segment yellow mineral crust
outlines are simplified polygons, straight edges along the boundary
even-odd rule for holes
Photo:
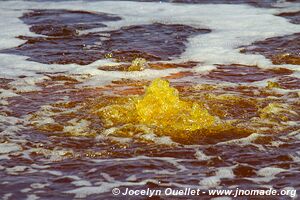
[[[193,131],[201,129],[208,129],[215,124],[215,117],[209,114],[207,110],[201,105],[194,102],[184,101],[179,98],[179,94],[177,90],[169,85],[168,81],[160,79],[155,79],[147,89],[144,95],[140,97],[130,99],[126,104],[113,105],[100,109],[98,113],[103,120],[106,126],[113,126],[130,123],[135,124],[143,124],[148,126],[152,126],[160,128],[164,130],[185,131]]]
[[[161,79],[155,79],[147,89],[145,94],[142,98],[138,100],[135,106],[139,122],[145,124],[150,125],[154,125],[160,127],[170,128],[178,130],[187,130],[192,131],[204,128],[207,128],[213,125],[215,121],[214,117],[209,114],[207,110],[200,105],[196,103],[189,102],[180,100],[178,92],[176,89],[169,86],[169,82]]]
[[[280,84],[276,82],[268,81],[267,84],[266,88],[269,89],[276,88],[280,88]]]
[[[267,106],[260,110],[260,118],[263,119],[267,119],[273,121],[279,121],[277,122],[287,121],[294,116],[296,116],[297,118],[298,114],[287,104],[277,103],[269,103]]]
[[[129,66],[128,71],[141,71],[148,67],[148,65],[146,59],[142,58],[137,58],[133,60],[131,64],[131,66]]]

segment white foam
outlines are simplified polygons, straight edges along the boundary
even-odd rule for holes
[[[18,145],[13,143],[0,143],[0,154],[4,154],[12,152],[18,151],[22,148]]]
[[[12,97],[19,96],[19,95],[9,90],[1,89],[0,90],[0,99],[2,99]]]
[[[75,185],[76,186],[92,186],[92,185],[89,181],[85,180],[79,180],[71,182],[71,184]]]
[[[222,178],[233,179],[235,176],[232,170],[235,166],[230,166],[232,167],[223,167],[217,168],[217,169],[214,176],[206,177],[202,179],[199,183],[200,185],[205,187],[206,188],[215,188],[220,185],[221,181]]]
[[[196,150],[195,154],[194,154],[197,160],[203,161],[204,159],[204,161],[208,160],[212,158],[212,156],[208,156],[205,154],[203,154],[205,153],[199,150]]]
[[[110,182],[114,182],[115,181],[114,178],[109,175],[110,174],[104,173],[100,173],[106,181]]]
[[[286,188],[282,188],[282,190],[289,191],[287,195],[293,199],[297,199],[298,195],[297,194],[297,190],[293,187],[284,187]],[[291,192],[292,191],[294,192]]]
[[[137,179],[136,175],[132,175],[128,177],[127,176],[126,181],[132,181],[133,182],[137,180]]]
[[[221,142],[217,143],[217,145],[230,144],[234,144],[245,145],[250,144],[258,138],[264,135],[256,133],[255,133],[252,134],[247,137],[238,139],[228,140],[230,141]]]
[[[172,172],[168,170],[144,170],[141,172],[146,173],[152,173],[162,175],[176,175],[176,172]]]
[[[22,12],[12,9],[3,8],[3,4],[0,4],[0,10],[1,8],[0,17],[2,19],[6,19],[0,21],[0,27],[5,27],[5,29],[1,29],[0,35],[0,39],[1,49],[10,48],[20,45],[25,42],[23,40],[12,37],[12,35],[15,35],[16,33],[24,35],[33,35],[29,30],[28,26],[23,23],[18,17],[22,17]]]
[[[28,77],[21,79],[17,79],[9,83],[9,86],[13,89],[18,92],[26,92],[37,91],[42,90],[35,84],[42,82],[46,80],[48,80],[51,78],[44,76],[39,76],[37,77]]]
[[[202,179],[199,183],[201,185],[205,187],[212,188],[216,188],[221,182],[220,178],[216,176],[212,176],[210,177],[206,177]]]
[[[0,4],[1,17],[6,20],[0,23],[1,30],[6,30],[0,33],[0,49],[10,48],[22,44],[21,40],[15,37],[19,35],[35,35],[29,31],[27,26],[18,19],[22,14],[30,9],[56,9],[82,10],[96,12],[102,12],[119,15],[123,19],[118,21],[103,22],[107,27],[91,31],[108,30],[114,30],[124,26],[143,24],[150,24],[154,22],[189,25],[198,28],[208,28],[213,31],[207,34],[203,34],[190,38],[186,50],[176,62],[192,60],[205,62],[203,69],[199,68],[200,71],[205,69],[210,70],[213,64],[221,64],[232,63],[252,65],[256,64],[262,67],[273,66],[269,60],[260,55],[248,55],[239,53],[238,46],[250,44],[255,41],[277,36],[295,33],[300,31],[300,26],[295,24],[291,24],[284,18],[272,15],[279,12],[279,8],[274,9],[258,8],[247,5],[197,4],[181,4],[146,2],[106,1],[96,2],[80,1],[56,2],[2,1]],[[75,64],[63,65],[49,65],[26,61],[26,57],[12,55],[0,54],[0,68],[2,77],[15,77],[19,75],[24,75],[34,77],[42,76],[35,73],[38,72],[63,72],[71,74],[90,74],[96,77],[86,84],[91,85],[96,85],[105,84],[112,80],[122,78],[141,79],[162,76],[178,71],[178,69],[158,70],[147,70],[140,72],[106,72],[96,69],[100,66],[111,63],[111,61],[105,60],[99,60],[87,66],[80,66]],[[300,9],[299,4],[278,4],[286,10],[293,8],[293,11]],[[299,66],[291,66],[295,69],[299,69]],[[24,88],[28,90],[37,88]]]
[[[5,160],[3,159],[8,160],[10,159],[8,155],[0,155],[0,160]]]
[[[75,198],[85,198],[90,195],[95,194],[100,194],[111,191],[112,188],[115,188],[121,186],[131,186],[138,185],[142,185],[146,184],[144,182],[146,181],[140,182],[136,182],[138,183],[132,182],[122,182],[116,181],[118,182],[110,183],[104,182],[99,186],[87,186],[79,187],[79,188],[67,191],[64,193],[68,193],[75,194]]]
[[[210,199],[212,200],[231,200],[233,198],[229,197],[216,197],[214,198]]]
[[[1,106],[5,106],[9,105],[9,102],[5,100],[1,100],[0,99],[0,104]],[[0,98],[1,99],[1,96]]]
[[[83,120],[83,119],[79,121],[76,120],[78,119],[73,119],[67,122],[71,124],[72,125],[66,126],[64,127],[63,131],[65,132],[82,134],[88,132],[88,126],[92,123],[86,120]]]
[[[23,188],[25,189],[21,189],[20,192],[25,193],[27,193],[33,190],[30,188]]]
[[[97,186],[89,186],[91,187],[86,186],[67,191],[64,193],[75,194],[75,198],[80,198],[85,199],[87,196],[95,194],[101,194],[107,192],[111,192],[111,188],[112,189],[117,187],[118,188],[126,186],[138,186],[145,185],[150,182],[161,185],[166,187],[173,186],[180,188],[189,188],[204,189],[204,187],[193,185],[187,185],[176,183],[160,183],[156,180],[152,179],[144,179],[143,181],[137,182],[124,182],[116,181],[113,183],[102,182],[98,183],[101,185]],[[120,191],[123,192],[125,191]]]
[[[11,193],[7,193],[3,195],[2,198],[3,200],[7,200],[12,199],[10,197],[14,194]]]
[[[27,196],[26,200],[37,200],[41,198],[39,197],[38,196],[34,194],[31,194]]]
[[[266,167],[261,169],[256,173],[260,176],[268,177],[269,176],[274,176],[282,172],[286,171],[285,169],[274,167]]]
[[[15,166],[10,168],[6,168],[6,170],[5,170],[7,174],[14,175],[24,174],[27,173],[25,174],[35,173],[38,171],[36,170],[26,166]]]
[[[231,179],[235,177],[235,176],[232,170],[232,167],[221,167],[223,168],[218,168],[217,173],[216,171],[216,176],[220,177],[221,178],[229,178]]]
[[[123,26],[142,24],[147,24],[155,22],[184,24],[199,28],[208,28],[213,31],[207,34],[203,34],[190,38],[186,50],[180,57],[169,62],[179,62],[191,60],[205,62],[192,70],[199,73],[205,73],[215,68],[215,64],[227,64],[235,63],[252,65],[256,64],[262,67],[273,66],[269,60],[260,55],[248,55],[240,54],[237,47],[241,45],[247,45],[257,40],[263,40],[268,37],[280,36],[300,32],[300,26],[290,23],[284,18],[274,16],[273,13],[279,13],[279,9],[273,9],[257,8],[246,5],[193,5],[161,3],[103,1],[99,2],[78,1],[58,2],[0,1],[0,16],[3,20],[0,24],[1,29],[0,36],[0,49],[12,48],[25,42],[15,37],[19,35],[35,35],[28,30],[28,26],[17,19],[30,9],[60,9],[83,10],[116,14],[124,19],[120,21],[105,22],[109,27],[91,31],[118,29]],[[97,69],[101,66],[113,64],[111,60],[99,60],[86,66],[80,66],[75,64],[63,65],[48,65],[30,61],[26,61],[27,57],[14,55],[0,54],[0,77],[16,79],[8,84],[11,90],[2,90],[0,97],[4,99],[18,95],[14,92],[23,92],[40,90],[34,85],[50,78],[38,73],[60,72],[66,74],[92,75],[93,76],[80,86],[97,86],[109,83],[112,80],[123,78],[138,79],[150,79],[178,72],[184,69],[177,69],[155,70],[149,69],[139,72],[110,72]],[[95,187],[88,181],[82,180],[78,176],[73,176],[73,184],[80,188],[65,192],[75,194],[76,198],[84,198],[91,194],[97,194],[110,191],[112,188],[120,186],[144,185],[148,180],[137,182],[138,177],[134,175],[129,176],[126,182],[118,182],[107,174],[101,173],[106,182],[101,182],[99,186]],[[105,162],[126,162],[138,160],[156,160],[173,164],[177,169],[175,173],[189,170],[179,161],[190,161],[186,159],[177,159],[165,157],[154,157],[138,156],[133,158],[113,159],[90,159],[96,163]],[[219,186],[222,178],[235,178],[231,167],[229,168],[217,168],[214,176],[202,179],[199,184],[205,188],[209,187],[213,188]],[[253,181],[262,181],[267,182],[273,179],[277,174],[285,171],[284,169],[269,167],[258,171],[259,178],[253,178]],[[14,143],[1,143],[0,148],[0,159],[10,159],[6,154],[20,151],[21,147]],[[1,116],[8,128],[0,134],[9,135],[18,131],[19,127],[16,123],[23,122],[19,119]],[[232,144],[245,145],[251,143],[261,135],[256,133],[244,138],[216,144]],[[32,171],[37,170],[56,176],[61,177],[63,172],[45,169],[50,166],[32,166]],[[51,153],[45,154],[50,158],[46,161],[58,161],[63,159],[64,150],[56,150]],[[84,130],[88,123],[80,121],[83,123],[75,123],[66,128],[69,131]],[[200,160],[207,160],[212,158],[197,150],[195,157]],[[23,172],[28,169],[18,166],[9,169],[12,173]],[[159,139],[150,133],[142,136],[149,140]],[[149,172],[164,174],[175,174],[171,171],[164,170],[160,172],[154,170]],[[171,144],[170,139],[166,137],[158,141],[163,144]],[[283,66],[300,70],[300,66],[288,65]],[[21,75],[29,76],[23,79],[15,78]],[[54,122],[49,118],[44,118],[49,122]],[[42,185],[32,185],[38,189]],[[181,186],[180,184],[172,183],[170,184]],[[294,161],[300,159],[295,156]],[[299,7],[299,3],[294,5]],[[294,76],[299,77],[299,73]]]
[[[172,140],[169,136],[157,136],[156,134],[152,133],[145,133],[147,134],[143,134],[139,137],[142,139],[149,141],[155,142],[156,144],[169,145],[176,145],[177,143]]]
[[[74,180],[78,180],[76,181],[81,180],[81,178],[75,175],[69,175],[67,176],[63,176],[63,178],[69,178]]]
[[[257,183],[267,183],[276,178],[276,175],[282,172],[284,172],[288,170],[276,167],[266,167],[261,169],[260,168],[257,172],[257,175],[260,177],[252,178],[246,178],[244,179],[250,180]]]
[[[46,184],[38,183],[34,183],[30,184],[30,187],[34,189],[41,189],[47,187],[45,186],[49,186],[49,184],[45,183]]]
[[[51,170],[42,170],[39,172],[43,172],[48,173],[55,176],[60,176],[61,177],[63,175],[61,171]]]

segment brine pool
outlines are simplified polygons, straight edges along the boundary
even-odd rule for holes
[[[0,197],[6,199],[148,199],[147,195],[114,195],[111,191],[117,188],[122,192],[129,190],[199,189],[206,192],[212,189],[279,190],[300,191],[300,37],[300,1],[221,0],[111,1],[34,1],[0,1]],[[212,195],[203,192],[200,196],[156,195],[153,199],[298,199],[300,194],[250,196]]]

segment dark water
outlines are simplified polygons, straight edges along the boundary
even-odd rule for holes
[[[120,17],[106,14],[98,14],[79,11],[53,10],[37,10],[26,14],[21,17],[22,21],[31,27],[30,30],[35,33],[44,35],[50,37],[29,37],[21,36],[19,37],[27,42],[16,48],[9,50],[1,51],[8,53],[14,53],[20,55],[29,56],[30,60],[48,64],[67,64],[74,63],[82,65],[89,64],[97,60],[105,58],[107,54],[112,53],[115,57],[121,61],[129,61],[139,57],[143,57],[150,61],[153,60],[167,60],[183,53],[187,38],[196,34],[204,34],[210,32],[210,30],[204,29],[197,29],[183,25],[169,25],[157,23],[138,26],[134,26],[124,27],[119,30],[107,32],[98,32],[79,35],[77,31],[107,26],[99,22],[104,21],[113,21],[120,20]]]
[[[147,197],[132,197],[112,196],[111,189],[118,186],[122,191],[127,187],[134,189],[154,189],[191,187],[220,188],[264,189],[270,186],[279,190],[287,187],[300,188],[299,157],[300,148],[299,137],[300,106],[299,97],[300,81],[295,72],[282,66],[274,69],[262,69],[255,66],[247,66],[234,63],[227,65],[219,64],[206,75],[192,70],[198,62],[172,63],[172,59],[177,58],[184,52],[189,37],[201,34],[209,34],[214,31],[206,28],[200,29],[181,24],[167,24],[157,23],[127,26],[113,31],[99,31],[79,34],[80,31],[106,27],[103,22],[115,22],[122,19],[118,15],[59,9],[32,9],[19,18],[38,36],[17,36],[25,42],[14,48],[1,50],[1,53],[27,56],[30,61],[46,64],[78,64],[83,66],[111,55],[117,62],[124,61],[128,63],[115,66],[99,66],[99,69],[110,71],[126,71],[132,60],[141,57],[153,62],[148,66],[153,69],[161,70],[181,68],[185,70],[164,77],[179,91],[181,98],[204,103],[209,112],[223,120],[234,120],[232,128],[211,133],[186,131],[168,135],[174,143],[161,144],[155,141],[143,139],[140,135],[138,124],[134,124],[124,131],[123,135],[114,135],[107,137],[99,137],[106,128],[102,119],[92,111],[114,104],[124,105],[129,96],[144,94],[144,88],[151,82],[147,80],[136,81],[128,79],[119,79],[103,86],[79,87],[83,81],[78,74],[50,73],[42,73],[49,78],[39,83],[40,91],[26,92],[8,99],[9,105],[0,109],[1,115],[19,118],[14,127],[22,126],[13,137],[6,132],[12,121],[2,121],[0,141],[2,145],[14,142],[14,137],[19,137],[23,140],[18,151],[13,151],[7,154],[8,158],[0,159],[0,196],[9,199],[26,199],[30,194],[45,199],[73,199],[76,193],[87,199],[147,199]],[[270,38],[243,47],[242,53],[259,54],[271,59],[274,64],[290,64],[299,65],[299,32],[292,35]],[[272,7],[275,1],[252,1],[248,0],[228,1],[178,1],[171,2],[188,3],[209,3],[248,4],[258,7]],[[282,169],[281,173],[276,174],[267,181],[258,171],[268,167]],[[287,196],[243,196],[236,199],[292,199]],[[295,24],[299,24],[299,12],[279,14]],[[14,79],[0,78],[1,89],[14,89],[11,83]],[[275,86],[269,83],[269,87],[246,85],[269,80],[280,84]],[[279,105],[276,109],[283,109],[278,113],[264,110],[269,104]],[[85,121],[91,122],[83,130],[77,125]],[[224,175],[217,174],[220,169],[230,170]],[[194,199],[212,199],[213,197],[205,195]],[[208,177],[218,178],[217,186],[213,180],[209,181]],[[162,196],[153,199],[170,199],[170,197]],[[15,79],[21,80],[26,78],[25,74]],[[47,122],[47,117],[51,117],[55,121]],[[187,197],[175,197],[171,199],[187,199]],[[154,133],[159,136],[164,136],[164,132]],[[157,61],[170,61],[167,65]],[[65,131],[68,126],[74,129]],[[254,135],[258,129],[260,134]],[[204,185],[203,180],[208,180]]]

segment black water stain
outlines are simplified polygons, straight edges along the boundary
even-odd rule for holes
[[[35,33],[45,35],[35,37],[21,36],[17,37],[27,42],[19,46],[11,49],[2,50],[1,53],[6,53],[27,56],[29,60],[47,64],[69,64],[74,63],[82,65],[87,65],[97,60],[105,58],[107,53],[112,53],[113,57],[120,61],[130,61],[137,57],[142,57],[148,60],[168,60],[179,55],[184,52],[187,39],[191,36],[198,34],[210,33],[209,29],[199,29],[184,25],[174,24],[166,24],[158,23],[123,27],[117,30],[85,33],[80,33],[81,30],[87,30],[93,28],[99,28],[107,26],[101,22],[121,20],[120,17],[103,13],[93,13],[81,11],[57,10],[34,10],[23,15],[20,19],[30,26],[30,31]]]

